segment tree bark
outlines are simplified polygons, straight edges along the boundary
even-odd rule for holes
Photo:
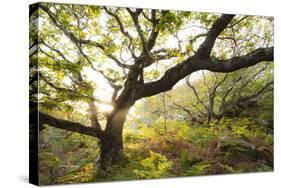
[[[101,138],[100,137],[101,149],[100,160],[101,168],[104,169],[110,165],[115,164],[122,162],[125,158],[124,152],[123,149],[123,143],[122,136],[123,128],[129,109],[130,108],[124,108],[126,109],[121,109],[115,110],[109,118],[105,129]]]
[[[103,138],[101,139],[100,154],[100,162],[99,160],[102,169],[106,169],[109,166],[113,164],[117,164],[123,161],[125,155],[124,154],[123,148],[122,135],[114,133],[109,133],[111,134],[105,134]]]

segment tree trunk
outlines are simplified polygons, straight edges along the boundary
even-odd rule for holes
[[[124,157],[123,146],[122,139],[122,135],[112,134],[105,135],[107,134],[105,134],[103,138],[102,140],[101,138],[101,149],[100,160],[101,168],[104,169],[113,164],[116,164],[122,161],[123,161]]]
[[[126,110],[120,110],[113,112],[112,116],[108,120],[106,128],[100,140],[101,140],[101,149],[100,160],[101,168],[103,168],[104,169],[110,165],[119,163],[123,161],[125,156],[124,153],[123,148],[122,133],[127,114],[129,109],[124,109]]]

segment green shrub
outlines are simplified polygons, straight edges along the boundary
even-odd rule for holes
[[[185,171],[185,175],[188,176],[200,175],[204,175],[204,172],[205,168],[209,167],[211,165],[209,164],[197,164],[195,165],[194,165],[189,169]]]
[[[154,178],[165,177],[169,174],[168,173],[172,166],[172,162],[168,160],[165,156],[158,153],[156,153],[152,151],[150,151],[150,157],[147,158],[141,161],[141,165],[142,165],[141,169],[137,169],[133,171],[135,174],[137,178],[145,179],[150,178]]]
[[[185,150],[181,152],[180,155],[180,164],[183,169],[187,169],[190,168],[191,162],[188,152]]]

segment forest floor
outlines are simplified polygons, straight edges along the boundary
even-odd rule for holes
[[[126,156],[126,161],[118,165],[111,166],[105,171],[100,170],[97,163],[99,154],[99,150],[97,145],[97,141],[74,133],[65,135],[65,131],[61,131],[57,134],[56,143],[46,144],[46,136],[51,134],[53,128],[49,127],[45,132],[45,140],[40,153],[41,157],[40,174],[42,184],[69,183],[108,181],[161,178],[221,174],[273,171],[273,134],[271,130],[263,126],[257,125],[255,121],[249,118],[241,118],[234,121],[230,119],[224,119],[219,122],[202,125],[188,126],[185,122],[173,121],[168,121],[166,127],[162,124],[158,124],[151,127],[144,126],[136,129],[125,129],[123,138],[124,142],[124,149]],[[59,142],[64,142],[63,147]]]

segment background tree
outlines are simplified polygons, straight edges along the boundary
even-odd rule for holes
[[[251,109],[257,108],[260,99],[271,97],[273,89],[272,66],[268,64],[254,66],[249,69],[233,73],[222,74],[212,73],[206,73],[202,72],[202,78],[191,82],[190,80],[190,76],[186,78],[185,83],[180,87],[176,89],[169,95],[170,103],[171,108],[185,112],[187,118],[191,122],[198,122],[200,123],[209,122],[213,120],[219,120],[224,117],[236,117],[246,112],[251,112]],[[182,97],[177,97],[177,93],[181,93]]]

